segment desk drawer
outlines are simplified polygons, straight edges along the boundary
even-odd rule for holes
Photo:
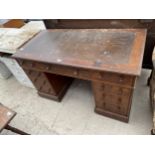
[[[27,69],[38,70],[42,71],[47,70],[49,69],[49,65],[44,63],[38,62],[29,61],[23,60],[18,60],[19,64],[24,68]]]
[[[114,73],[102,72],[89,70],[83,69],[79,69],[79,73],[78,74],[79,78],[89,79],[102,81],[104,82],[116,84],[120,85],[129,86],[131,87],[134,86],[135,77],[133,76],[120,74]]]
[[[19,62],[22,67],[26,69],[35,70],[45,72],[57,74],[69,76],[76,77],[78,76],[78,69],[71,67],[69,67],[57,65],[48,64],[39,62],[25,61],[20,60]]]
[[[50,72],[57,74],[69,76],[74,77],[78,77],[78,69],[70,67],[61,66],[55,65],[53,65],[50,70]]]
[[[107,82],[121,84],[119,85],[133,86],[134,84],[135,78],[134,76],[119,74],[115,73],[101,72],[95,72],[92,74],[92,78],[100,80],[103,80],[103,82]]]

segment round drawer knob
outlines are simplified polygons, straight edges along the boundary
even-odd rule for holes
[[[29,66],[34,67],[34,63],[33,62],[29,64],[31,65]]]
[[[106,102],[103,102],[102,105],[104,108],[106,104]]]
[[[119,79],[119,82],[123,82],[123,76],[121,75]]]
[[[120,82],[123,82],[123,79],[120,79]]]
[[[104,90],[105,89],[105,85],[102,85],[101,88],[101,90]]]
[[[105,95],[106,96],[104,92],[102,95],[102,99],[105,99]]]
[[[50,66],[46,66],[46,70],[49,70],[50,68]]]
[[[76,71],[74,71],[73,74],[76,75],[79,73]]]
[[[121,103],[122,102],[122,98],[120,96],[118,99],[118,103]]]
[[[117,106],[118,110],[121,110],[121,107],[119,106]]]

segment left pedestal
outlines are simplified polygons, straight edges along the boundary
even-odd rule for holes
[[[61,101],[61,100],[65,94],[67,90],[72,82],[73,79],[69,77],[62,76],[49,73],[42,72],[38,71],[24,69],[24,70],[28,76],[31,80],[38,91],[38,94],[43,97],[49,98],[57,101]]]

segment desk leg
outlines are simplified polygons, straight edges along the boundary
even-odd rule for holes
[[[31,135],[23,131],[9,125],[8,125],[4,128],[18,134],[23,135]]]
[[[95,107],[95,112],[112,118],[125,122],[128,122],[131,104],[133,89],[127,88],[126,88],[112,84],[108,84],[100,82],[92,82],[92,87],[93,89],[96,106]]]
[[[61,101],[61,100],[65,94],[68,88],[72,82],[73,79],[68,77],[57,75],[49,73],[42,72],[29,70],[24,69],[24,70],[38,91],[38,94],[43,97],[52,99],[57,101]]]

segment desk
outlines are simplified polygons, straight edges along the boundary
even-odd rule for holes
[[[34,84],[40,96],[47,97],[59,101],[62,99],[69,86],[74,78],[77,78],[91,81],[95,102],[95,111],[100,114],[126,122],[128,122],[134,87],[136,77],[140,75],[143,55],[146,36],[146,31],[142,29],[70,29],[66,29],[64,30],[61,29],[57,30],[45,30],[40,33],[22,47],[13,56],[21,66]]]

